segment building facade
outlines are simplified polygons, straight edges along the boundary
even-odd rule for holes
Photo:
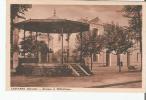
[[[105,48],[102,52],[99,53],[101,54],[93,54],[92,56],[93,62],[93,64],[95,67],[98,66],[96,67],[101,66],[118,66],[118,60],[120,56],[120,60],[122,63],[121,67],[122,66],[139,66],[140,69],[140,67],[142,62],[140,49],[140,45],[139,41],[133,40],[134,44],[132,48],[130,48],[129,52],[124,54],[116,55],[115,54],[106,52]],[[85,19],[81,19],[81,21],[86,22],[90,24],[90,31],[93,31],[95,28],[97,31],[97,36],[99,35],[103,35],[104,33],[104,29],[102,21],[97,17],[96,18],[89,20]],[[90,57],[86,57],[85,59],[86,61],[84,62],[88,62],[89,66],[91,65],[91,61],[88,59],[92,59]]]

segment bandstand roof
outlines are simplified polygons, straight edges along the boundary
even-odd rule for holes
[[[21,22],[16,23],[15,26],[21,29],[28,31],[38,32],[47,33],[74,33],[88,31],[89,29],[89,24],[81,22],[75,21],[64,19],[28,19],[30,20],[26,20]]]

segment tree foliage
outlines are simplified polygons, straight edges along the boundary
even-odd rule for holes
[[[10,40],[11,44],[11,58],[13,55],[14,50],[18,49],[18,46],[15,44],[13,44],[13,37],[14,25],[14,21],[16,17],[18,18],[25,19],[25,12],[28,11],[29,8],[31,8],[31,5],[25,4],[11,4],[10,9],[10,15],[11,23],[10,21],[11,29],[10,34],[11,42]]]
[[[95,54],[99,54],[103,48],[104,45],[103,40],[104,40],[102,35],[97,35],[97,31],[99,30],[96,29],[91,30],[93,31],[83,32],[82,35],[82,55],[84,56],[88,56],[94,53]],[[77,44],[77,48],[80,52],[81,48],[81,44],[80,46],[81,42],[80,34],[79,33],[76,37]]]
[[[23,50],[19,52],[24,53],[26,53],[30,56],[35,55],[33,56],[37,56],[37,52],[40,51],[42,53],[47,53],[49,50],[47,44],[43,41],[36,41],[36,40],[31,37],[33,36],[29,36],[24,39],[26,40],[22,39],[24,40],[20,42],[21,48],[19,49]]]
[[[13,20],[17,17],[22,19],[26,19],[25,18],[24,16],[26,11],[28,11],[28,9],[32,7],[31,5],[27,4],[12,4],[11,7],[11,13],[10,11],[11,15],[11,20],[12,18],[11,22],[12,21],[11,23],[13,23]]]
[[[133,34],[134,32],[133,36],[135,40],[140,41],[140,48],[142,51],[142,6],[140,5],[127,5],[123,7],[122,12],[123,12],[123,16],[128,18],[129,22],[129,29]]]
[[[129,49],[130,48],[133,46],[132,40],[130,39],[128,34],[129,34],[127,30],[123,27],[120,26],[113,23],[109,24],[105,24],[104,27],[105,47],[106,48],[108,52],[114,52],[115,54],[119,54],[126,53]]]

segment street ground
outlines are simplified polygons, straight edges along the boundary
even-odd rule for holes
[[[118,72],[118,67],[114,66],[110,67],[99,67],[94,65],[93,70],[94,75],[81,77],[67,76],[69,77],[48,77],[32,76],[16,75],[12,75],[11,78],[11,86],[14,87],[72,87],[89,88],[106,88],[110,87],[115,88],[141,88],[142,86],[142,74],[139,70],[139,68],[138,67],[137,71],[133,71],[129,72],[127,68],[127,67],[124,66],[122,69],[122,72]]]

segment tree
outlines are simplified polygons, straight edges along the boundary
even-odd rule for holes
[[[131,33],[132,31],[133,34],[133,38],[137,41],[139,41],[140,45],[141,60],[141,71],[142,69],[142,6],[140,5],[126,5],[128,6],[124,6],[122,10],[123,14],[124,17],[128,18],[129,22],[129,27],[128,27]]]
[[[14,25],[15,21],[13,21],[17,18],[24,19],[26,18],[24,17],[26,10],[27,12],[30,7],[31,9],[31,5],[23,4],[24,5],[20,4],[13,4],[12,3],[10,12],[11,14],[10,13],[11,24],[10,22],[11,26],[11,33],[10,31],[11,35],[11,46],[13,49],[13,35]]]
[[[19,52],[23,54],[24,57],[26,52],[30,58],[32,55],[37,56],[37,48],[38,44],[36,40],[35,41],[35,36],[29,36],[25,37],[25,41],[23,37],[23,39],[20,43],[21,47],[20,50],[23,50]]]
[[[27,59],[28,57],[39,58],[37,59],[41,62],[47,62],[47,55],[45,54],[48,54],[51,49],[49,50],[48,46],[47,45],[44,41],[41,41],[31,40],[30,36],[29,36],[25,38],[26,39],[20,42],[22,52],[21,50],[20,54],[21,52],[25,58],[26,55],[25,55],[27,52]]]
[[[99,54],[103,48],[104,46],[103,40],[105,40],[102,38],[105,38],[101,35],[97,35],[98,29],[92,29],[94,30],[82,33],[82,56],[85,57],[90,56],[91,60],[91,70],[92,68],[92,55],[95,54]],[[77,50],[80,51],[81,51],[81,45],[80,47],[81,41],[81,39],[79,35],[76,36],[77,46]]]
[[[128,52],[129,48],[131,48],[133,45],[132,41],[129,39],[129,36],[127,30],[123,27],[120,26],[113,23],[109,24],[105,24],[104,27],[105,44],[105,47],[107,51],[116,55],[117,55],[117,63],[119,67],[119,72],[121,72],[121,66],[120,62],[121,64],[120,58],[120,54],[124,54]]]
[[[142,24],[142,6],[140,5],[127,5],[129,6],[124,6],[122,10],[123,14],[123,16],[128,18],[129,20],[129,30],[135,34],[135,38],[137,39],[136,35],[137,33],[140,37],[139,36],[139,40],[141,40]]]
[[[24,17],[26,10],[27,12],[30,7],[31,9],[31,5],[25,4],[12,4],[10,7],[10,23],[11,27],[10,32],[10,40],[11,48],[10,52],[11,60],[11,65],[13,65],[13,52],[18,50],[18,46],[13,43],[13,32],[15,28],[14,25],[16,17],[17,18],[25,19],[25,17]]]
[[[20,52],[24,54],[24,50],[26,54],[27,52],[28,56],[29,57],[33,56],[32,55],[36,57],[39,56],[37,54],[38,52],[45,53],[45,54],[48,53],[49,49],[49,48],[45,42],[43,41],[37,41],[35,40],[35,36],[30,35],[26,37],[25,36],[25,40],[23,39],[24,40],[20,42],[21,48],[19,48],[23,50]]]

